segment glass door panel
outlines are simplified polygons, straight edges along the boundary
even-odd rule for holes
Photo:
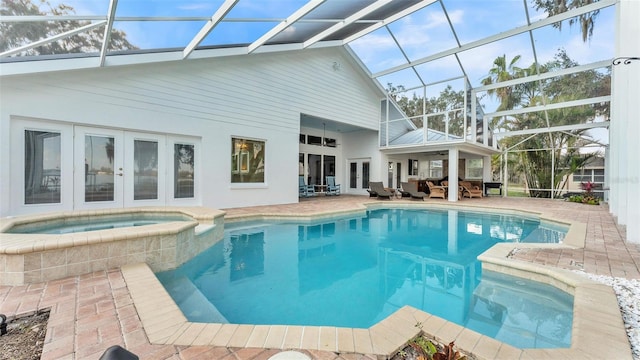
[[[61,159],[61,133],[48,131],[24,130],[25,152],[25,159],[24,172],[25,176],[24,187],[24,204],[61,203],[61,191],[62,179],[60,170],[62,166]]]
[[[357,170],[358,168],[358,163],[356,162],[349,162],[349,188],[352,189],[356,189],[358,185],[358,174]]]
[[[348,170],[349,176],[349,193],[356,194],[367,194],[365,189],[368,189],[369,185],[370,167],[370,163],[369,159],[353,159],[347,161]]]
[[[85,161],[84,174],[85,178],[84,189],[84,202],[109,201],[114,201],[115,179],[114,156],[115,138],[98,135],[85,135]]]
[[[195,155],[195,145],[191,144],[184,144],[176,143],[174,146],[174,198],[194,198],[195,194],[195,170],[194,165]]]
[[[158,143],[154,141],[134,140],[134,172],[133,195],[134,200],[141,200],[158,199]]]
[[[323,165],[324,173],[322,178],[325,182],[327,176],[335,176],[335,167],[336,157],[334,156],[328,155],[324,155],[323,159],[324,159]]]
[[[322,174],[321,159],[321,155],[309,154],[308,157],[308,167],[309,171],[307,181],[307,185],[322,185],[322,177],[321,179]]]
[[[122,206],[123,186],[123,132],[109,129],[96,129],[81,127],[76,127],[74,156],[75,168],[75,208],[81,209],[86,208],[113,207]]]
[[[124,132],[125,150],[128,155],[124,158],[124,202],[125,206],[137,206],[164,205],[165,195],[166,169],[165,165],[166,163],[165,136],[161,135],[131,132]]]
[[[370,170],[370,164],[368,161],[364,161],[363,163],[362,161],[362,188],[365,189],[369,188]]]
[[[33,120],[17,119],[10,119],[8,125],[10,129],[11,147],[16,150],[14,156],[8,159],[9,173],[1,175],[7,175],[7,185],[10,178],[15,187],[2,200],[10,203],[10,211],[11,215],[31,214],[40,212],[65,211],[73,210],[73,137],[73,126],[68,124]]]

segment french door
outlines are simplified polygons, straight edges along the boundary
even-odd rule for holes
[[[355,194],[366,194],[366,189],[370,188],[369,187],[370,167],[370,159],[351,159],[347,161],[347,172],[349,176],[348,192]]]
[[[21,150],[13,152],[10,161],[10,173],[12,188],[10,197],[11,213],[17,215],[44,212],[140,206],[188,206],[201,205],[200,192],[200,139],[195,137],[148,133],[119,129],[101,128],[82,125],[25,119],[11,119],[11,148]]]
[[[163,205],[165,201],[165,176],[166,170],[165,157],[165,137],[161,135],[131,132],[119,130],[76,126],[74,140],[74,208],[79,209],[106,208],[129,206]]]

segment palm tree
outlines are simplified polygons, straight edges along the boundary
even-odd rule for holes
[[[550,197],[552,193],[556,196],[564,175],[581,167],[591,156],[585,156],[571,150],[585,142],[585,130],[574,130],[570,132],[557,132],[537,135],[532,137],[523,136],[506,138],[501,142],[501,148],[510,148],[518,143],[518,148],[527,150],[518,154],[520,168],[530,188],[530,196],[539,197]],[[610,75],[601,74],[595,71],[587,71],[576,75],[559,77],[540,82],[528,82],[508,87],[499,88],[487,93],[500,99],[499,110],[510,110],[517,106],[527,107],[568,101],[605,94],[609,87]],[[608,116],[608,108],[601,109],[596,106],[585,105],[516,115],[504,120],[501,126],[509,130],[520,130],[583,123],[597,116]],[[484,85],[494,84],[503,81],[531,76],[540,73],[572,67],[579,65],[569,58],[564,50],[560,50],[553,61],[540,66],[535,63],[525,69],[515,66],[520,57],[516,56],[509,63],[504,55],[495,59],[487,77],[483,81]]]
[[[515,56],[511,61],[507,63],[506,55],[503,55],[496,58],[493,63],[493,67],[489,71],[489,75],[480,82],[484,85],[489,85],[518,78],[522,76],[522,69],[516,66],[521,57],[520,55]],[[496,89],[487,90],[488,95],[497,97],[500,101],[500,105],[497,110],[498,111],[512,109],[519,104],[520,99],[518,94],[515,92],[513,87],[509,86]]]
[[[516,66],[521,57],[520,55],[515,56],[511,61],[507,61],[506,54],[496,58],[493,62],[493,66],[489,71],[487,77],[481,80],[481,83],[486,86],[522,77],[522,69]],[[499,88],[488,90],[487,93],[490,97],[495,97],[501,102],[496,111],[510,110],[521,104],[521,95],[517,86],[507,86]],[[492,118],[490,128],[495,130],[503,126],[505,121],[501,123],[501,118]]]

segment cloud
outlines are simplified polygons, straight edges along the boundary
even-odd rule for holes
[[[192,3],[190,4],[186,4],[177,6],[177,9],[182,10],[188,11],[199,10],[203,10],[212,9],[215,7],[210,3]]]

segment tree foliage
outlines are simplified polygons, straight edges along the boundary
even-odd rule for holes
[[[396,86],[388,82],[386,89],[402,110],[413,122],[419,128],[423,128],[423,115],[440,113],[449,111],[449,132],[457,135],[462,133],[463,126],[464,122],[462,117],[464,105],[464,91],[455,91],[450,84],[445,89],[441,91],[438,97],[425,98],[417,95],[415,92],[408,98],[405,89],[402,85]],[[429,117],[427,127],[430,129],[445,132],[446,123],[444,115],[437,115]]]
[[[558,15],[567,11],[597,2],[598,0],[533,0],[533,3],[536,10],[543,9],[550,16]],[[576,24],[579,24],[582,34],[583,41],[586,41],[592,37],[595,24],[595,20],[599,13],[599,9],[573,18],[569,19],[569,25],[572,26]],[[562,27],[562,22],[558,22],[552,25],[560,30]]]
[[[503,140],[502,147],[507,149],[517,145],[519,149],[525,149],[519,153],[518,165],[515,170],[523,172],[530,191],[530,197],[555,197],[562,186],[561,182],[563,177],[583,167],[596,154],[581,154],[575,149],[587,143],[586,130],[572,130],[574,131],[544,133],[531,137],[527,135],[510,137]],[[509,110],[518,107],[528,107],[594,97],[610,94],[610,73],[604,74],[595,70],[590,70],[552,78],[542,81],[525,83],[509,87],[509,91],[496,91],[491,94],[497,97],[503,110]],[[571,107],[521,114],[503,119],[500,127],[509,130],[535,129],[556,126],[586,123],[592,121],[597,117],[608,118],[608,104],[596,104]],[[526,77],[535,74],[535,63],[527,68],[516,67],[518,57],[511,61],[509,67],[504,66],[507,62],[503,55],[494,61],[494,66],[489,72],[485,82],[495,81],[497,73],[506,72],[500,76],[505,79],[514,79]],[[564,50],[559,50],[553,60],[539,67],[541,73],[573,67],[579,65],[569,57]]]
[[[22,46],[88,25],[90,21],[63,20],[59,21],[9,22],[0,22],[0,51],[5,51]],[[37,47],[24,51],[19,55],[43,55],[100,52],[102,45],[105,27],[103,26]],[[55,6],[45,0],[2,0],[0,7],[0,16],[15,16],[72,15],[76,14],[73,7],[63,4]],[[110,42],[107,50],[130,50],[138,48],[128,41],[125,32],[112,29]]]

